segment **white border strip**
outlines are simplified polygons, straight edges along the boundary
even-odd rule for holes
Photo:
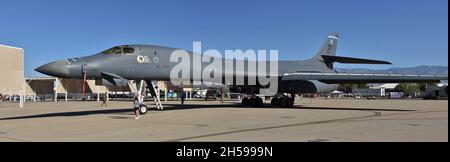
[[[5,45],[0,44],[0,47],[10,48],[12,49],[25,50],[22,48],[16,47]]]

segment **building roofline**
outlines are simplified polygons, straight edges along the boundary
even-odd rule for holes
[[[54,77],[35,77],[31,78],[25,78],[25,80],[55,80],[58,78]]]
[[[12,49],[25,50],[23,48],[10,46],[6,45],[0,44],[0,47],[10,48]]]

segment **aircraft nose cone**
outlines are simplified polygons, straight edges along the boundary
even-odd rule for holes
[[[58,61],[54,62],[41,66],[36,69],[35,70],[39,72],[50,76],[59,77],[67,77],[69,74],[69,70],[67,66],[68,66],[67,61]]]

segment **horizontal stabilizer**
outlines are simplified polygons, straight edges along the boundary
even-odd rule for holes
[[[386,61],[374,60],[358,58],[344,57],[340,56],[322,55],[322,57],[326,63],[333,63],[335,62],[349,64],[393,64],[391,63]]]
[[[365,83],[430,83],[435,82],[437,83],[443,80],[448,80],[448,75],[413,75],[391,74],[361,74],[339,73],[289,73],[283,75],[283,80],[317,80],[324,83],[331,84],[342,84]]]

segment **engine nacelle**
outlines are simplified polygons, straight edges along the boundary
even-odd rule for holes
[[[318,81],[312,80],[314,81],[299,80],[295,80],[297,81],[280,81],[279,84],[279,89],[278,91],[282,93],[322,93],[331,92],[337,89],[339,85],[330,84],[326,84]]]
[[[324,93],[331,92],[337,89],[338,85],[333,84],[329,84],[323,83],[319,81],[314,80],[310,81],[306,80],[286,81],[283,81],[280,79],[278,83],[278,93],[294,93],[298,94],[305,93]],[[269,87],[255,86],[250,86],[246,85],[248,86],[230,86],[230,91],[234,93],[256,94],[260,93],[260,89],[266,89]]]

